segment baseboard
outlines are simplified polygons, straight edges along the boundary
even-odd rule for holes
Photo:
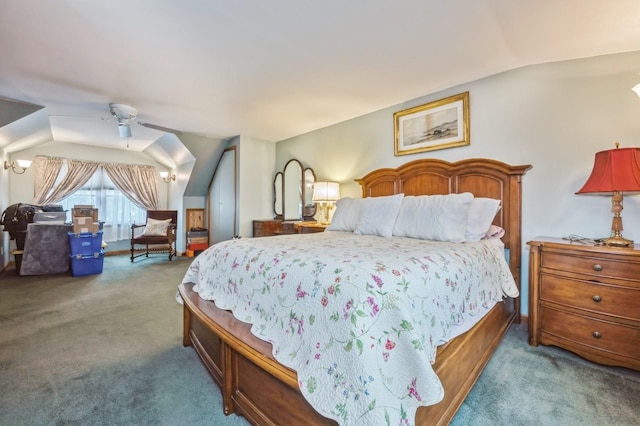
[[[120,255],[126,254],[130,254],[130,250],[114,250],[112,251],[105,251],[105,256]]]
[[[129,255],[130,254],[130,250],[128,249],[124,250],[121,250],[105,251],[105,256],[119,255],[123,255],[125,254]],[[186,254],[183,252],[176,251],[176,256],[183,256]]]

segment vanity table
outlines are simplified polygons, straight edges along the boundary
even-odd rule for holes
[[[298,229],[298,233],[304,234],[313,233],[324,232],[329,225],[327,224],[323,224],[316,222],[306,223],[302,222],[302,223],[296,225]]]
[[[274,220],[253,220],[253,237],[262,237],[280,235],[304,233],[314,232],[315,231],[308,231],[318,223],[314,221],[285,221],[273,219]]]
[[[291,159],[286,164],[283,171],[276,173],[273,186],[274,194],[274,219],[258,220],[253,220],[253,236],[258,237],[302,233],[303,227],[317,224],[314,218],[316,207],[312,199],[313,187],[316,178],[313,169],[304,167],[299,160]]]

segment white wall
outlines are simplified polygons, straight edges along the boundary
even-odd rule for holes
[[[253,237],[253,220],[273,217],[273,178],[275,174],[275,156],[276,144],[272,142],[241,136],[238,145],[238,186],[239,190],[238,197],[239,214],[238,221],[238,235],[242,237]]]
[[[525,67],[465,84],[277,143],[276,148],[277,169],[282,167],[289,158],[297,158],[313,167],[319,179],[332,179],[341,182],[341,196],[361,197],[361,190],[354,180],[379,167],[393,167],[418,158],[436,158],[452,161],[475,157],[492,158],[512,164],[530,164],[534,166],[523,178],[523,209],[522,302],[523,314],[528,312],[528,241],[539,235],[563,237],[572,234],[595,238],[609,236],[612,218],[610,197],[575,195],[590,174],[595,152],[612,148],[617,140],[623,147],[640,146],[640,100],[631,89],[640,79],[640,52],[628,53]],[[393,117],[394,112],[459,93],[470,91],[470,146],[395,157],[394,152]],[[623,210],[624,236],[640,242],[640,196],[627,195]]]
[[[9,182],[10,174],[14,174],[9,170],[5,170],[1,167],[0,172],[0,214],[6,207],[10,205],[9,200]],[[10,237],[8,232],[0,231],[0,271],[10,260]],[[4,150],[0,149],[0,161],[4,166],[4,161],[8,161],[9,159]]]

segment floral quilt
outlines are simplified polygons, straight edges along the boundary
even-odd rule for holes
[[[443,398],[443,388],[431,366],[435,361],[437,345],[447,341],[450,327],[503,300],[504,296],[517,297],[518,291],[505,259],[502,245],[497,239],[470,243],[448,243],[396,237],[390,238],[341,232],[320,233],[231,240],[216,244],[195,258],[184,278],[183,283],[194,283],[194,290],[204,299],[213,300],[219,308],[231,310],[237,319],[252,324],[253,335],[272,344],[274,358],[296,371],[302,393],[318,412],[343,424],[413,424],[418,406],[435,404]]]

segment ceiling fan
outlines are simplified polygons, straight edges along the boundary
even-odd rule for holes
[[[109,108],[112,115],[118,122],[119,136],[122,138],[129,138],[132,136],[130,124],[137,118],[137,111],[134,107],[124,104],[109,103]],[[145,127],[181,136],[182,132],[178,130],[145,122],[137,121],[138,124]]]

